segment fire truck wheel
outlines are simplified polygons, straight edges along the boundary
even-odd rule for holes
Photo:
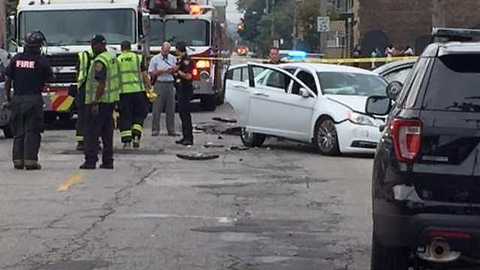
[[[211,111],[215,111],[216,107],[216,99],[214,95],[209,95],[201,98],[201,107],[206,110]]]

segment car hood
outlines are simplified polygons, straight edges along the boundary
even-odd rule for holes
[[[328,99],[332,101],[340,104],[356,112],[362,113],[366,113],[365,108],[368,97],[364,96],[342,95],[325,95]]]

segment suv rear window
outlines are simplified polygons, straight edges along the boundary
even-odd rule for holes
[[[449,55],[443,56],[435,60],[424,102],[424,108],[431,110],[467,112],[480,112],[480,54],[470,55]]]

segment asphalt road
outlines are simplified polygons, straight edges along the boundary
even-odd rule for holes
[[[196,145],[190,148],[174,145],[174,138],[163,136],[151,138],[149,127],[140,151],[116,151],[115,170],[81,171],[77,169],[83,158],[74,148],[74,132],[70,130],[49,130],[45,132],[41,152],[42,172],[13,171],[10,160],[11,140],[0,139],[0,269],[77,270],[109,269],[222,270],[331,270],[369,270],[371,226],[370,182],[372,159],[367,157],[325,157],[315,153],[310,146],[273,139],[268,140],[265,147],[245,150],[231,150],[231,146],[242,146],[239,136],[219,134],[235,125],[212,120],[213,117],[234,118],[234,114],[226,105],[212,113],[195,113],[194,121],[204,132],[195,134]],[[217,153],[220,158],[204,161],[191,161],[178,158],[177,153]],[[115,140],[120,148],[118,132]]]

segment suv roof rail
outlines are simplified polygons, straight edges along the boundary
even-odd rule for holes
[[[461,42],[472,41],[476,39],[480,39],[480,30],[474,29],[449,28],[434,27],[432,33],[432,42],[444,42],[459,41]]]

